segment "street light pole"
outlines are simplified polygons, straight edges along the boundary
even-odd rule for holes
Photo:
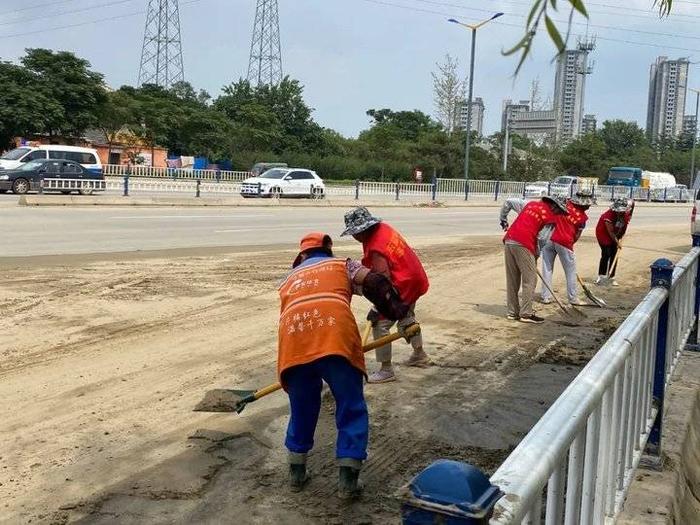
[[[695,123],[695,128],[693,132],[692,152],[691,157],[690,180],[690,188],[694,193],[695,171],[695,161],[696,147],[698,131],[698,118],[699,114],[698,111],[700,104],[700,90],[694,89],[690,90],[696,93]]]
[[[468,196],[469,176],[470,142],[471,136],[472,106],[474,74],[475,58],[476,30],[490,21],[503,15],[504,14],[500,12],[495,14],[491,17],[477,24],[472,25],[463,23],[453,18],[447,21],[463,26],[471,31],[471,42],[470,65],[469,81],[467,107],[466,137],[465,144],[465,166],[464,170],[465,186],[465,200]]]
[[[508,118],[509,116],[506,109],[506,121],[504,142],[503,151],[503,167],[504,175],[507,175],[508,158],[510,137],[509,136],[510,119]]]
[[[472,111],[473,85],[475,56],[476,34],[476,28],[472,28],[471,51],[469,81],[467,107],[466,137],[465,152],[465,170],[464,174],[465,182],[465,195],[466,195],[469,178],[469,163],[471,135]]]

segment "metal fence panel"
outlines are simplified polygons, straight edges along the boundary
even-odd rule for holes
[[[662,305],[668,304],[668,327],[666,341],[665,381],[668,382],[688,338],[698,321],[695,312],[696,288],[700,250],[696,247],[674,267],[671,289],[653,288],[544,415],[494,474],[490,480],[507,494],[498,502],[492,524],[518,524],[542,504],[542,493],[546,488],[545,524],[563,523],[602,523],[619,513],[652,429],[658,410],[653,401],[656,356]]]

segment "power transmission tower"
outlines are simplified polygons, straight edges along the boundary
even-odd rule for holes
[[[265,85],[278,85],[282,79],[282,65],[279,26],[278,0],[257,0],[256,14],[251,45],[248,75],[248,80],[252,86]]]
[[[147,14],[139,74],[139,85],[146,84],[154,84],[162,87],[169,88],[175,83],[184,80],[184,76],[178,0],[149,0]]]

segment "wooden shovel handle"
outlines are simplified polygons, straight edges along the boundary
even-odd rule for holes
[[[365,353],[402,338],[404,337],[397,332],[388,335],[373,341],[371,343],[363,345],[363,352]],[[257,400],[281,389],[282,385],[278,382],[256,391],[253,396],[255,400]],[[412,337],[420,333],[420,325],[417,323],[414,324],[406,328],[406,336]]]

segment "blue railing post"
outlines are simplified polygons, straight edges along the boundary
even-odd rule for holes
[[[690,340],[690,342],[696,345],[700,342],[698,336],[698,323],[700,319],[699,315],[700,313],[700,264],[699,262],[695,278],[695,291],[694,314],[695,322],[693,331]],[[700,234],[692,234],[692,244],[693,248],[700,248]]]
[[[216,182],[219,183],[221,182],[221,172],[220,168],[217,168],[215,178],[216,176]]]
[[[499,194],[500,190],[500,187],[501,181],[499,180],[496,181],[495,190],[495,194],[494,201],[498,201]]]
[[[356,179],[355,186],[355,200],[359,200],[360,184],[360,179]]]
[[[260,196],[262,192],[261,189],[261,184],[259,181],[257,184],[257,193],[258,197]]]
[[[633,199],[633,189],[635,189],[631,186],[630,185],[629,192],[629,198],[632,199]]]
[[[664,194],[663,201],[666,202],[667,198],[667,189],[669,188],[665,187],[664,188]]]
[[[523,199],[525,198],[526,194],[526,189],[527,183],[522,183],[522,195]]]
[[[434,201],[436,200],[437,186],[437,178],[435,174],[433,174],[432,179],[432,200]]]
[[[400,184],[399,182],[396,182],[395,193],[395,200],[397,201],[399,200]]]
[[[196,198],[199,198],[201,194],[201,179],[199,178],[197,178],[196,183]]]
[[[43,194],[44,186],[44,179],[43,175],[42,175],[39,181],[38,189],[38,193],[41,194]],[[31,184],[30,185],[31,187]]]
[[[548,182],[548,186],[547,193],[548,196],[551,196],[551,187],[552,183],[550,182]]]
[[[465,180],[465,201],[468,201],[469,193],[469,180]]]
[[[129,182],[130,168],[128,165],[127,168],[126,172],[124,176],[124,187],[123,196],[128,197],[129,195]]]
[[[658,315],[658,321],[653,382],[653,399],[658,411],[651,429],[646,449],[647,453],[654,456],[660,456],[666,377],[667,343],[668,323],[669,297],[667,297],[660,309]],[[670,291],[674,266],[669,259],[658,259],[651,265],[651,288],[662,287]]]

